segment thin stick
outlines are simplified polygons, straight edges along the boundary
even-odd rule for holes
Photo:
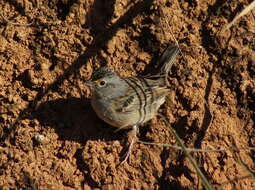
[[[252,2],[252,3],[245,8],[236,16],[235,17],[222,31],[223,32],[227,30],[236,23],[238,19],[239,19],[243,16],[247,14],[254,8],[255,8],[255,1]]]
[[[236,151],[245,150],[255,150],[255,147],[240,147],[242,148],[235,147],[231,147],[233,148],[219,149],[204,149],[190,148],[186,148],[187,151],[192,152],[224,152],[236,150]],[[173,148],[178,150],[182,150],[182,147],[176,145],[172,145],[164,143],[151,142],[139,141],[141,140],[137,141],[138,142],[144,144],[160,146],[168,147]]]
[[[180,146],[182,150],[185,154],[190,162],[193,166],[197,173],[201,179],[204,186],[207,190],[213,190],[213,188],[204,175],[200,169],[199,170],[198,164],[197,164],[195,159],[191,156],[189,150],[188,152],[187,148],[179,136],[176,132],[172,127],[170,123],[166,118],[165,116],[159,113],[158,114],[169,127],[169,128],[171,132],[174,136],[176,140],[178,145]]]
[[[0,16],[3,18],[6,23],[17,26],[28,26],[32,25],[33,21],[29,23],[25,24],[24,24],[13,22],[7,19],[2,13],[3,12],[0,12]]]

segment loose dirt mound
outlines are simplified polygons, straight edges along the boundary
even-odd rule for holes
[[[90,91],[83,81],[89,78],[94,70],[104,65],[114,68],[123,76],[132,76],[146,74],[155,68],[156,62],[163,50],[170,44],[174,44],[173,35],[180,44],[182,52],[172,69],[169,80],[172,86],[172,91],[167,102],[160,110],[169,120],[187,146],[205,149],[226,149],[230,147],[240,147],[255,146],[255,27],[254,14],[251,13],[244,17],[230,30],[220,33],[226,24],[232,20],[250,1],[159,1],[120,1],[103,0],[79,1],[71,0],[33,1],[4,0],[0,2],[1,11],[0,30],[0,135],[1,139],[0,150],[0,189],[148,189],[202,189],[201,181],[189,162],[180,151],[160,146],[154,146],[136,143],[130,161],[119,167],[118,164],[127,144],[126,131],[114,133],[114,129],[98,119],[90,106],[89,99]],[[255,171],[255,155],[253,150],[234,150],[223,153],[192,153],[202,170],[212,185],[217,189],[255,189],[255,180],[249,177],[248,169]],[[169,131],[169,127],[159,118],[154,118],[151,122],[141,127],[139,136],[140,140],[174,144],[175,140]],[[15,22],[29,25],[18,25],[10,22]],[[215,117],[212,118],[207,107]]]

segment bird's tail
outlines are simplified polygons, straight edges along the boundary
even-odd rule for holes
[[[159,70],[159,74],[168,75],[169,72],[176,58],[180,52],[180,48],[176,46],[171,46],[171,45],[166,48],[166,49],[163,53],[158,63],[158,67],[160,68]]]
[[[153,80],[157,80],[157,84],[159,85],[159,84],[163,86],[168,86],[169,88],[168,76],[171,68],[176,58],[180,52],[180,49],[176,46],[168,46],[161,56],[159,61],[157,65],[158,65],[154,73],[150,75],[146,76],[146,78]],[[161,81],[162,83],[158,82]]]

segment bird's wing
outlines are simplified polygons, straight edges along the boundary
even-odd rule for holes
[[[144,109],[145,107],[156,103],[161,99],[166,96],[169,91],[169,89],[165,87],[153,86],[155,87],[151,86],[147,88],[146,88],[143,90],[139,89],[135,89],[135,90],[131,88],[129,90],[133,92],[127,93],[130,96],[126,96],[120,97],[120,100],[116,106],[117,107],[116,111],[119,112],[126,113],[136,111],[140,109]]]

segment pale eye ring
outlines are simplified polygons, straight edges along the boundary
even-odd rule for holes
[[[99,86],[103,87],[104,86],[106,85],[106,82],[103,80],[99,82]]]

